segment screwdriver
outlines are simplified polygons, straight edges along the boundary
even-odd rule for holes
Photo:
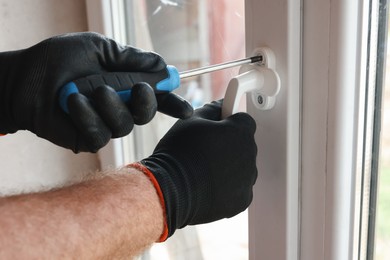
[[[199,68],[185,71],[179,73],[176,67],[168,64],[165,69],[157,72],[111,72],[100,74],[92,75],[75,80],[68,83],[61,88],[59,94],[59,103],[61,108],[67,113],[69,113],[67,104],[67,100],[70,95],[80,92],[88,97],[95,88],[104,85],[110,86],[116,90],[122,101],[126,103],[130,100],[131,92],[131,87],[140,82],[146,82],[153,88],[156,94],[173,91],[179,87],[181,79],[195,76],[241,65],[253,63],[261,63],[264,57],[259,55],[251,57]]]

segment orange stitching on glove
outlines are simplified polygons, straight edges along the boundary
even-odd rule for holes
[[[133,163],[126,166],[128,167],[132,167],[140,171],[141,171],[150,179],[154,186],[160,200],[161,205],[163,209],[164,221],[164,229],[162,234],[157,242],[164,242],[168,237],[168,227],[167,223],[166,214],[165,202],[162,191],[159,184],[154,176],[150,170],[143,165],[139,163]]]

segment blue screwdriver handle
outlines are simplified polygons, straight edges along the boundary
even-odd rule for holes
[[[88,97],[93,91],[95,89],[100,86],[107,85],[115,89],[120,97],[125,103],[129,102],[131,95],[131,89],[136,83],[145,82],[149,84],[154,90],[156,94],[173,91],[180,86],[180,76],[178,70],[173,66],[169,65],[164,69],[157,72],[111,72],[100,74],[92,75],[75,80],[68,83],[61,88],[59,94],[59,103],[61,108],[67,113],[69,113],[67,102],[69,96],[79,92]]]

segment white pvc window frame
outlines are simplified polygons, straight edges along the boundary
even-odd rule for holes
[[[258,162],[259,178],[255,190],[254,201],[249,210],[249,229],[250,259],[356,259],[363,256],[359,251],[359,241],[365,241],[360,236],[359,226],[362,222],[359,202],[363,192],[360,187],[361,181],[362,151],[364,119],[364,102],[366,94],[363,90],[368,76],[366,70],[368,23],[368,1],[344,0],[335,1],[327,0],[287,0],[279,1],[257,0],[246,0],[246,30],[247,54],[251,54],[256,47],[267,46],[274,51],[276,58],[276,70],[279,74],[282,85],[275,107],[268,111],[258,111],[248,98],[248,112],[257,120],[258,129],[256,136],[259,152]]]
[[[249,259],[355,259],[357,255],[356,224],[360,221],[357,216],[357,162],[361,157],[359,146],[361,132],[362,95],[360,87],[366,76],[362,70],[362,55],[364,31],[364,1],[348,0],[333,1],[329,0],[246,0],[246,50],[249,55],[257,47],[266,46],[272,49],[276,56],[276,69],[281,79],[282,87],[273,110],[260,112],[248,101],[248,112],[257,119],[258,127],[256,138],[259,149],[258,163],[259,177],[255,188],[254,201],[249,210]],[[118,1],[86,0],[89,26],[89,30],[103,33],[110,37],[123,37],[115,25],[120,17],[112,14]],[[100,154],[103,168],[121,166],[124,162],[123,142],[115,139]]]
[[[367,44],[369,20],[368,21],[369,10],[368,1],[343,0],[339,1],[304,1],[302,44],[304,50],[302,62],[302,129],[301,214],[300,255],[301,259],[360,259],[366,259],[359,253],[361,214],[360,201],[364,191],[360,189],[362,165],[364,136],[362,134],[364,126],[365,86],[368,75],[366,71],[367,61]]]
[[[269,47],[275,53],[276,63],[275,69],[281,79],[281,88],[276,101],[275,107],[266,111],[259,111],[247,98],[248,111],[255,119],[257,123],[256,141],[258,146],[258,154],[257,163],[259,174],[254,193],[254,200],[249,209],[249,259],[298,259],[299,249],[299,204],[300,172],[300,119],[301,55],[301,4],[299,0],[283,1],[268,1],[246,0],[246,48],[247,54],[251,54],[255,48],[264,46]]]

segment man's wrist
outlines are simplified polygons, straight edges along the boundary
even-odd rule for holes
[[[156,242],[165,242],[168,237],[169,232],[167,223],[167,219],[165,202],[163,194],[160,186],[158,182],[151,171],[143,165],[140,163],[134,163],[127,165],[127,167],[136,169],[139,171],[143,172],[149,179],[153,185],[159,198],[161,206],[163,210],[164,222],[164,228],[162,233],[158,241]]]

